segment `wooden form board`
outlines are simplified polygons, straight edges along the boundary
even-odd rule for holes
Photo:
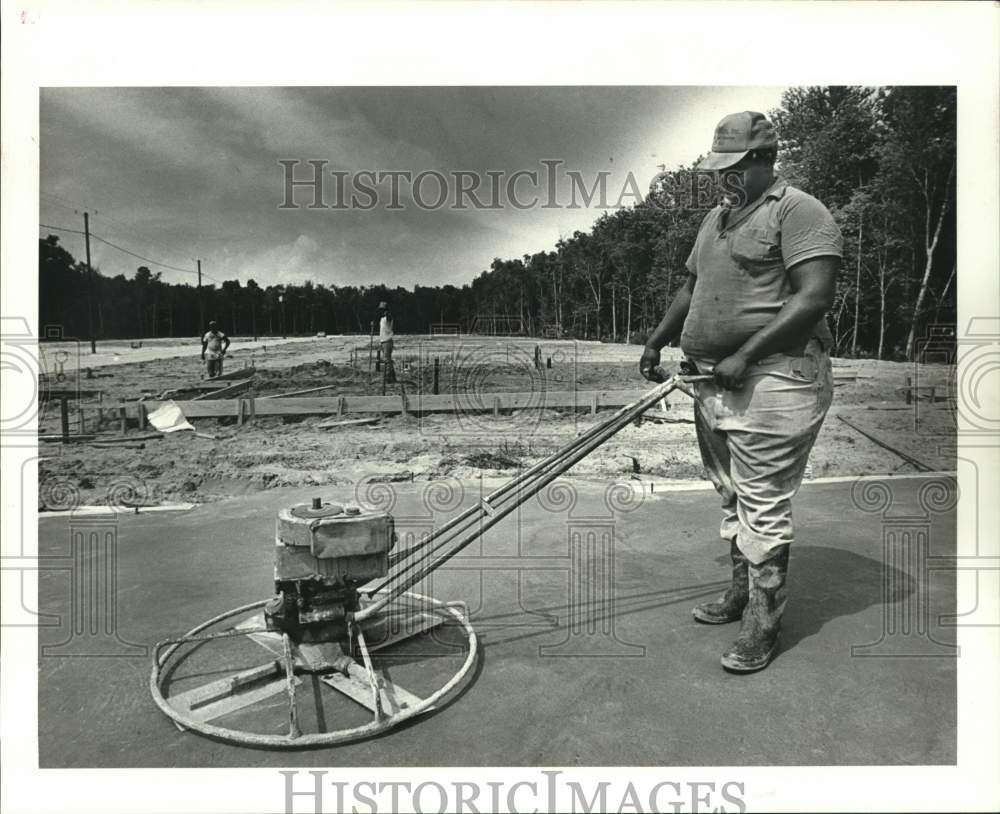
[[[240,368],[234,368],[229,371],[209,379],[201,380],[204,382],[219,382],[229,380],[237,380],[246,377],[251,377],[256,373],[256,369],[253,365]]]
[[[234,383],[234,380],[228,379],[224,380],[208,379],[175,389],[179,391],[186,391],[190,390],[199,391],[214,391],[226,389]]]
[[[644,396],[648,390],[630,390],[604,390],[505,392],[437,395],[413,393],[381,396],[347,395],[271,398],[205,398],[174,402],[183,412],[186,418],[256,417],[286,415],[320,415],[420,413],[443,413],[473,414],[528,409],[579,409],[594,413],[599,409],[618,408],[632,403]],[[166,401],[148,400],[141,404],[148,413],[158,409]],[[835,381],[851,381],[857,373],[835,376]],[[105,409],[123,408],[133,404],[107,405]]]
[[[253,379],[244,379],[246,380],[233,381],[224,387],[217,389],[209,389],[192,399],[192,401],[209,400],[217,400],[230,396],[237,395],[249,389],[252,385]],[[186,403],[182,400],[181,404]]]
[[[620,407],[638,400],[646,390],[616,391],[596,391],[517,393],[489,393],[474,395],[449,395],[364,396],[308,397],[273,399],[253,399],[253,414],[257,416],[270,415],[333,415],[365,413],[436,412],[478,413],[517,409],[586,409],[592,411],[599,408]],[[238,415],[240,406],[252,399],[227,399],[175,401],[187,418],[225,417]],[[145,401],[145,409],[150,412],[159,408],[165,402]],[[251,411],[244,405],[244,415]]]

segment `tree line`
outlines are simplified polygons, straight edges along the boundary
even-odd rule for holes
[[[90,318],[97,339],[190,336],[202,333],[209,318],[233,336],[311,335],[319,332],[368,334],[380,300],[391,302],[397,333],[427,333],[432,322],[456,325],[462,332],[495,330],[608,341],[643,341],[686,276],[685,262],[706,209],[692,196],[655,188],[641,203],[602,213],[590,229],[561,238],[551,250],[511,259],[499,258],[467,285],[400,287],[313,284],[260,286],[253,279],[212,285],[168,284],[144,265],[130,278],[92,273],[60,245],[57,234],[40,239],[40,326],[61,325],[64,336],[88,337],[88,295],[94,303]],[[956,97],[954,87],[834,87],[798,87],[785,92],[778,109],[768,112],[779,134],[779,174],[829,207],[845,238],[845,254],[835,303],[828,317],[838,356],[909,359],[928,324],[956,322],[956,223],[955,219]]]

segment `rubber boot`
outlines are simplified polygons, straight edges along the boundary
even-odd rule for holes
[[[789,545],[776,548],[772,557],[759,565],[749,564],[749,599],[743,613],[741,629],[734,643],[721,657],[721,664],[726,670],[742,673],[761,670],[769,664],[777,652],[781,619],[786,603],[786,583],[789,554]]]
[[[714,602],[700,604],[692,609],[692,614],[697,621],[707,624],[725,624],[741,619],[749,596],[748,573],[748,561],[733,539],[731,543],[732,575],[731,585],[720,599]]]

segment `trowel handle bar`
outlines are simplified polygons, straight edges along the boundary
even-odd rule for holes
[[[715,376],[705,374],[689,375],[677,374],[675,378],[682,383],[691,383],[713,381]],[[660,377],[661,383],[671,379],[672,375],[665,370],[662,366],[657,366],[652,370]]]
[[[383,582],[365,593],[373,600],[378,593],[384,594],[354,615],[355,620],[360,621],[378,611],[454,556],[498,522],[602,444],[675,389],[682,389],[692,395],[684,386],[688,382],[712,380],[712,376],[699,375],[695,376],[673,376],[645,393],[642,398],[618,410],[605,421],[579,435],[557,452],[514,478],[425,537],[423,541],[405,552],[403,556],[392,562],[391,572]]]

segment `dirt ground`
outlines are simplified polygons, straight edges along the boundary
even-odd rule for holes
[[[318,427],[329,417],[262,417],[239,428],[233,419],[194,419],[197,430],[215,439],[180,432],[150,438],[151,430],[129,429],[135,440],[122,442],[116,418],[108,412],[100,428],[94,412],[87,413],[83,431],[101,434],[91,442],[41,443],[39,470],[39,510],[106,503],[110,491],[139,503],[206,502],[286,485],[332,486],[340,496],[366,482],[506,476],[534,463],[608,414],[549,409],[502,414],[478,413],[385,416],[371,426]],[[857,372],[857,378],[838,381],[833,404],[812,454],[806,478],[913,472],[914,466],[839,420],[844,418],[935,470],[955,469],[953,367],[837,359],[834,373]],[[487,394],[492,392],[644,389],[636,368],[640,350],[637,346],[519,338],[398,336],[395,367],[409,394],[431,392],[437,358],[440,393]],[[42,353],[50,387],[101,391],[86,402],[115,403],[183,388],[203,377],[197,340],[145,341],[140,349],[127,342],[100,344],[96,358],[85,351],[56,359],[62,345],[44,344]],[[382,393],[381,374],[370,371],[368,337],[339,336],[233,343],[225,370],[256,367],[255,396],[336,385],[318,395]],[[678,393],[663,421],[631,425],[571,470],[574,476],[697,480],[703,477],[688,398]],[[936,402],[924,398],[907,406],[903,389],[908,376],[921,385],[937,386]],[[58,433],[59,409],[50,400],[39,415],[39,433]],[[663,352],[667,367],[680,356],[675,350]],[[536,345],[541,351],[541,371],[533,363]],[[82,431],[74,415],[70,432]],[[59,360],[63,378],[54,383]]]

